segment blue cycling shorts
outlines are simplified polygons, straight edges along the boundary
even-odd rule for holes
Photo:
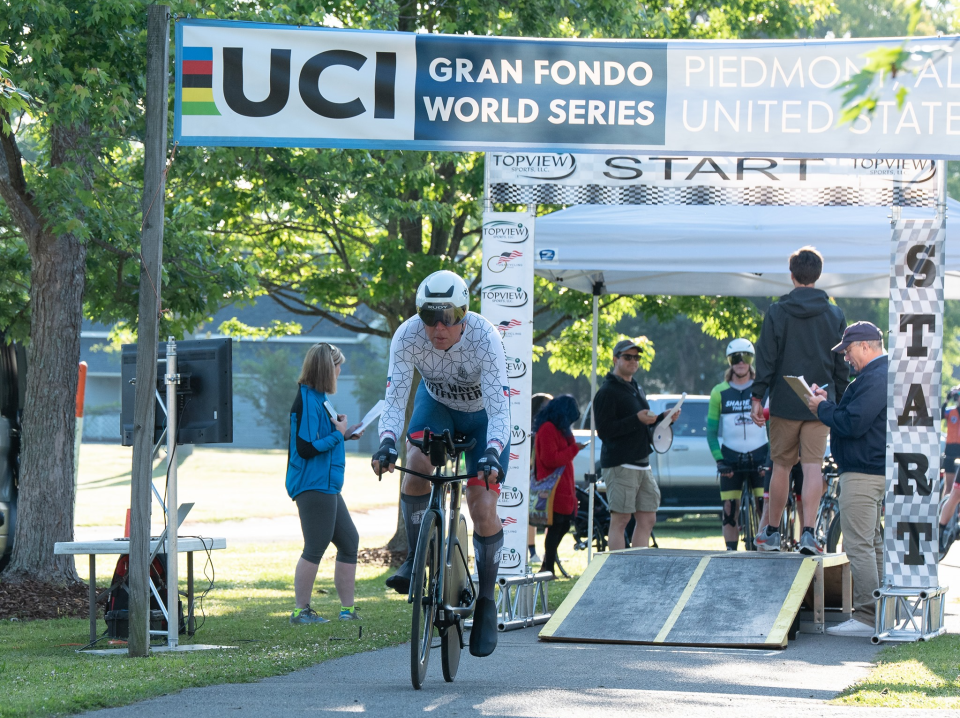
[[[445,430],[464,435],[467,441],[472,439],[476,442],[474,447],[466,453],[466,473],[475,477],[477,472],[477,463],[484,454],[487,446],[487,432],[488,418],[485,410],[474,412],[464,412],[451,409],[439,402],[431,396],[422,380],[415,395],[414,407],[408,427],[407,436],[417,440],[422,438],[424,428],[429,428],[432,433],[441,434]],[[510,455],[510,439],[500,454],[499,460],[503,470],[503,475],[497,479],[501,484],[506,476]],[[471,478],[466,485],[486,485],[482,479]]]

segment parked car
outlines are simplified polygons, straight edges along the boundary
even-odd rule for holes
[[[0,333],[0,571],[5,567],[11,555],[17,510],[19,455],[20,418],[24,403],[25,383],[24,377],[26,364],[25,353],[21,346],[14,344],[6,344]]]
[[[714,459],[707,443],[706,430],[709,395],[688,395],[684,401],[679,419],[674,425],[674,439],[671,448],[664,454],[652,453],[650,463],[661,491],[661,512],[671,514],[698,513],[720,513],[719,479]],[[680,398],[677,394],[651,395],[647,397],[652,411],[658,414],[676,405]],[[584,475],[588,472],[590,464],[590,446],[580,452],[574,461],[575,478],[581,485],[585,484]],[[601,440],[597,435],[595,453],[599,490],[604,490],[600,465]],[[589,429],[574,429],[575,440],[582,442],[591,438]]]

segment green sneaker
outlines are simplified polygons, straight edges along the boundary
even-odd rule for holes
[[[329,621],[322,617],[314,611],[308,604],[304,609],[295,609],[292,613],[289,620],[291,624],[321,624]]]
[[[354,608],[353,610],[349,610],[345,609],[340,611],[339,616],[339,620],[344,621],[360,621],[361,619],[358,609]]]

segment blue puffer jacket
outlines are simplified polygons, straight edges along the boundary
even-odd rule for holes
[[[832,454],[841,472],[854,472],[884,476],[886,469],[886,411],[888,387],[887,380],[888,357],[884,355],[868,363],[845,391],[839,405],[826,400],[818,405],[818,419],[831,428],[830,445]]]
[[[327,398],[326,394],[301,384],[290,413],[290,437],[288,451],[288,464],[286,476],[286,488],[291,500],[304,491],[312,490],[327,494],[339,494],[343,486],[345,470],[345,451],[343,434],[335,429],[322,405]]]

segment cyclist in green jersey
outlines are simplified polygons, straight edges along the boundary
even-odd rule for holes
[[[720,475],[720,492],[723,503],[722,528],[724,539],[728,550],[737,550],[740,531],[738,520],[740,499],[744,482],[748,482],[751,492],[761,500],[763,495],[763,469],[769,453],[768,439],[765,429],[756,425],[751,418],[751,389],[755,375],[753,364],[755,352],[753,344],[748,339],[738,338],[729,343],[726,354],[729,365],[725,373],[723,382],[715,386],[711,392],[707,420],[707,439]]]

